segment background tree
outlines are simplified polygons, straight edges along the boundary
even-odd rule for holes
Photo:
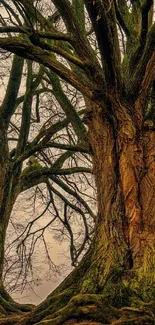
[[[53,93],[57,95],[57,101],[62,103],[62,93],[60,77],[82,94],[85,105],[85,116],[81,119],[79,114],[68,105],[68,99],[63,100],[63,107],[67,117],[70,121],[78,139],[77,144],[92,155],[93,167],[97,191],[98,213],[95,219],[95,231],[91,247],[78,266],[54,292],[40,305],[25,318],[19,317],[18,324],[61,324],[76,323],[85,319],[85,324],[91,321],[102,324],[153,324],[155,319],[154,310],[155,277],[154,202],[154,93],[155,53],[154,40],[155,26],[153,22],[154,1],[82,1],[54,0],[48,3],[48,9],[44,16],[42,2],[19,0],[21,1],[10,1],[10,8],[5,1],[1,1],[9,13],[12,24],[1,27],[0,31],[7,34],[0,38],[0,45],[2,49],[12,52],[19,56],[42,64],[46,70],[52,86]],[[29,156],[22,151],[28,140],[27,135],[19,135],[18,145],[13,156],[13,163],[7,164],[6,127],[10,115],[9,102],[6,106],[4,100],[1,110],[2,129],[1,136],[1,149],[3,153],[1,157],[1,182],[2,186],[1,195],[4,206],[10,207],[16,192],[16,185],[13,192],[7,185],[10,178],[13,190],[14,179],[20,178],[24,189],[28,188],[27,184],[36,185],[36,178],[43,182],[47,176],[55,181],[56,175],[72,173],[77,171],[75,166],[71,170],[61,168],[63,164],[57,164],[55,168],[40,167],[30,172],[27,166],[26,175],[22,172],[20,163]],[[41,134],[34,151],[38,152],[43,141]],[[29,155],[33,155],[32,144],[28,148]],[[30,73],[27,81],[29,86],[31,80]],[[3,233],[6,228],[6,222],[3,222]],[[90,172],[87,168],[78,171]],[[2,324],[8,324],[8,320],[4,320]],[[44,138],[49,140],[44,131]],[[3,208],[1,213],[2,217],[5,212]],[[17,22],[19,15],[22,20]],[[53,8],[55,15],[51,15]],[[93,43],[89,42],[92,36]],[[57,20],[62,22],[57,25]],[[12,321],[17,323],[17,318]],[[32,96],[28,96],[29,102]]]

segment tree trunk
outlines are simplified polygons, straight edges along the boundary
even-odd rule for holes
[[[4,255],[6,233],[8,224],[14,203],[20,191],[20,185],[18,182],[18,178],[14,177],[13,173],[12,172],[10,167],[9,169],[9,164],[5,164],[5,168],[1,168],[0,181],[0,191],[1,195],[0,200],[0,316],[2,316],[2,318],[8,314],[13,313],[20,313],[23,311],[28,311],[32,309],[32,307],[28,305],[21,305],[15,302],[14,301],[11,297],[6,291],[4,287],[3,280]],[[11,324],[11,321],[9,320],[9,324]],[[1,325],[1,321],[0,319],[0,323]]]
[[[17,197],[20,192],[20,185],[18,181],[18,175],[13,173],[12,169],[11,164],[8,160],[8,152],[7,143],[5,135],[5,129],[3,129],[3,124],[1,124],[0,139],[0,315],[5,315],[5,316],[9,313],[16,313],[21,312],[22,309],[27,311],[32,309],[28,306],[23,306],[13,301],[13,300],[10,296],[6,291],[3,284],[3,275],[4,259],[5,241],[7,228],[13,206]]]
[[[111,120],[99,107],[94,105],[87,115],[87,123],[89,127],[88,137],[94,153],[93,160],[93,172],[95,176],[97,190],[98,212],[95,228],[95,236],[88,252],[78,266],[42,304],[37,307],[25,318],[18,320],[19,325],[28,325],[32,324],[43,325],[47,324],[52,325],[90,324],[94,325],[101,324],[154,324],[155,320],[155,275],[154,271],[155,263],[155,242],[153,238],[155,219],[154,215],[155,205],[155,162],[154,158],[155,150],[153,145],[155,138],[154,130],[138,128],[129,115],[120,116],[117,114],[116,119]],[[17,319],[12,319],[12,324],[17,324]],[[9,324],[6,319],[2,324]],[[117,110],[119,113],[119,104]]]

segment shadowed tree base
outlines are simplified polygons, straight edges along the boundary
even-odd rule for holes
[[[151,287],[140,284],[138,289],[138,282],[135,290],[135,280],[133,289],[131,282],[131,276],[133,279],[133,273],[130,271],[124,271],[114,273],[110,275],[100,293],[94,293],[91,288],[92,293],[81,293],[83,287],[82,284],[82,280],[89,269],[88,265],[88,261],[90,257],[88,253],[77,268],[66,278],[54,292],[49,295],[39,306],[35,307],[29,312],[25,311],[33,307],[26,305],[24,310],[24,306],[10,302],[9,301],[10,306],[14,306],[16,310],[7,309],[0,318],[0,325],[12,325],[16,324],[21,325],[72,325],[76,324],[85,325],[105,325],[109,324],[114,325],[118,324],[123,325],[131,324],[144,325],[155,324],[155,293]]]
[[[51,305],[46,310],[45,308],[44,312],[40,311],[41,307],[49,301],[47,300],[39,307],[35,308],[32,312],[27,314],[27,315],[23,313],[14,315],[10,315],[4,316],[0,318],[0,325],[11,325],[15,324],[24,325],[32,324],[43,325],[71,325],[76,324],[87,325],[97,325],[104,324],[102,325],[111,324],[111,325],[118,324],[131,324],[129,325],[136,324],[143,325],[155,324],[155,317],[154,313],[155,309],[154,303],[146,304],[140,301],[136,303],[140,307],[128,307],[116,308],[110,305],[103,295],[91,294],[80,294],[75,296],[65,305],[65,293],[63,296],[65,306],[61,308],[62,304],[61,298],[55,297],[55,301],[56,299],[58,305],[60,300],[60,309],[58,306],[56,311],[52,312],[49,315],[49,310],[54,309]],[[42,319],[39,321],[37,320]]]
[[[19,313],[31,311],[34,307],[34,305],[28,304],[20,304],[14,301],[11,297],[6,291],[3,286],[0,289],[0,317],[4,316],[2,315],[7,315],[13,313]]]

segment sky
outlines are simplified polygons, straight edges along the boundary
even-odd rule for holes
[[[53,263],[56,266],[57,270],[55,270],[55,267],[49,269],[43,245],[41,241],[37,243],[35,252],[32,258],[33,270],[34,274],[35,286],[32,282],[32,278],[28,276],[28,283],[30,280],[30,284],[27,285],[23,291],[21,286],[18,288],[21,290],[17,290],[18,286],[11,293],[12,298],[19,302],[25,303],[29,303],[38,304],[45,299],[48,294],[53,291],[64,278],[72,269],[69,254],[69,243],[61,238],[53,236],[56,234],[53,230],[53,228],[46,230],[45,236],[46,240],[49,250],[49,254]],[[30,207],[30,192],[27,191],[19,196],[15,204],[12,212],[11,221],[8,228],[7,235],[7,242],[12,242],[13,238],[18,237],[18,234],[14,232],[11,222],[14,222],[19,230],[21,223],[25,228],[25,225],[41,211],[41,208],[39,200],[37,203],[36,211],[32,213],[32,209]],[[41,227],[48,221],[48,216],[45,214],[41,220],[36,226]],[[14,268],[11,271],[13,282],[17,278],[17,274],[14,276]],[[13,255],[17,255],[17,254],[14,248],[9,252],[9,256]],[[9,274],[7,279],[6,277],[6,286],[10,278]]]

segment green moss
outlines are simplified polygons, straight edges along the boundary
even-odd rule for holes
[[[27,167],[22,171],[22,175],[25,175],[37,170],[41,168],[42,168],[40,164],[39,163],[35,163],[37,164],[33,164],[32,166]]]
[[[81,292],[86,293],[84,292],[90,293],[94,292],[94,288],[95,284],[92,279],[86,279],[85,281],[84,279],[84,283],[83,281]]]
[[[109,282],[105,287],[103,291],[104,298],[106,298],[109,303],[113,306],[117,308],[120,308],[125,306],[129,306],[130,304],[129,290],[128,289],[124,284],[120,282],[116,283]]]
[[[73,2],[72,0],[76,16],[79,22],[80,27],[82,28],[83,32],[85,32],[85,18],[84,5],[83,0],[73,0]]]
[[[50,315],[56,312],[54,311],[61,310],[68,303],[73,294],[73,291],[69,289],[68,289],[56,295],[49,295],[46,299],[45,301],[35,308],[33,312],[30,315],[28,320],[31,325],[31,323],[33,319],[33,323],[38,322],[42,319],[43,319],[49,315]]]

